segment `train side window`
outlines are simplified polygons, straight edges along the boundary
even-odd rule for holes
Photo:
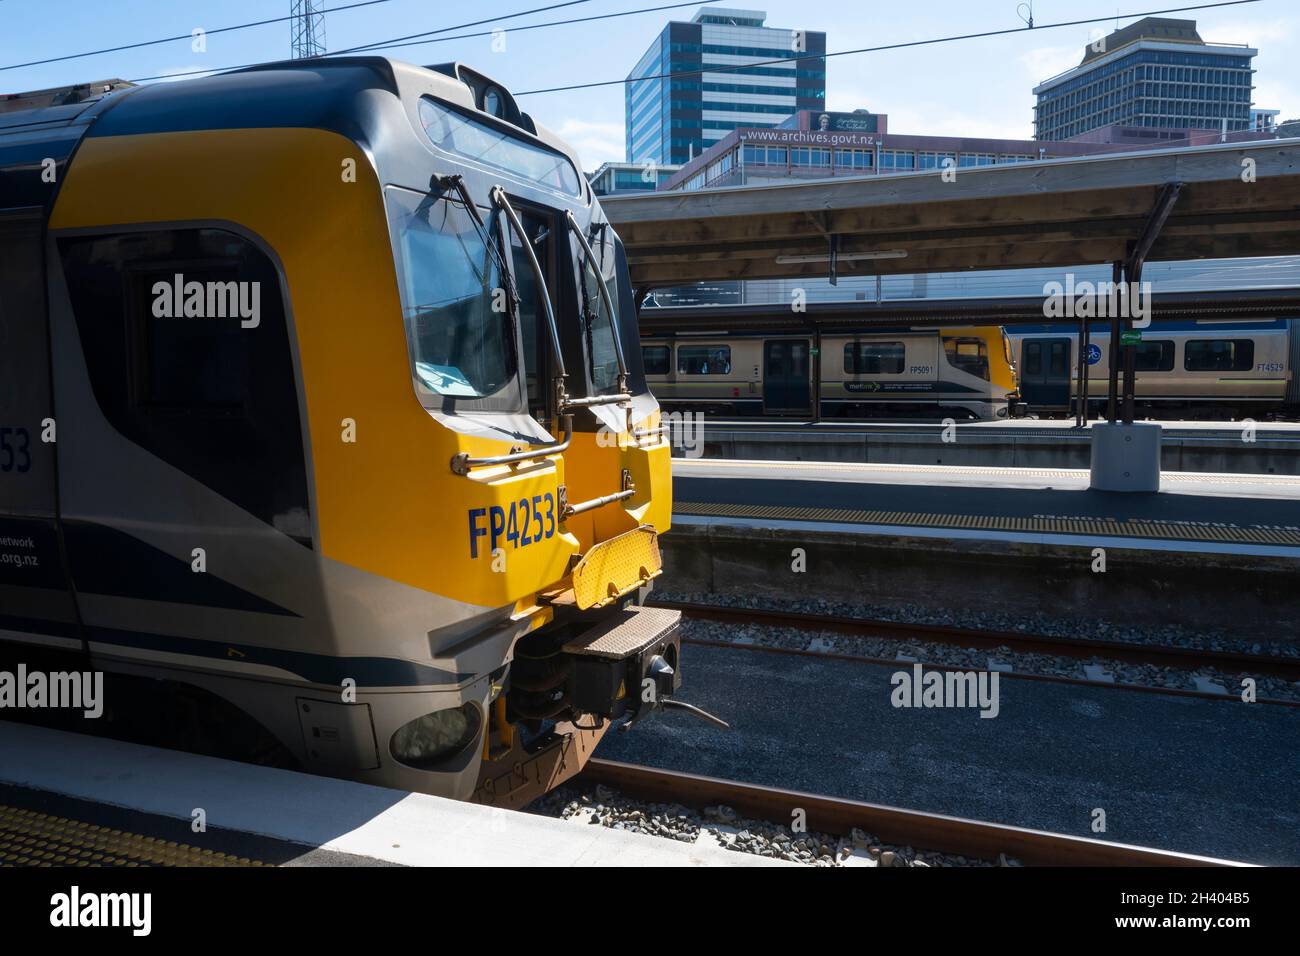
[[[1254,364],[1254,342],[1249,339],[1232,339],[1230,340],[1188,340],[1185,345],[1184,368],[1189,371],[1250,371]]]
[[[667,346],[644,346],[642,350],[644,369],[646,375],[669,375],[671,364],[671,349]]]
[[[1022,350],[1024,368],[1022,374],[1038,376],[1042,373],[1042,343],[1038,341],[1025,341]]]
[[[212,315],[190,321],[166,308],[149,305],[161,296],[185,304],[184,288],[197,281],[205,292],[217,285],[239,289],[238,266],[195,262],[177,274],[180,265],[128,270],[129,308],[136,320],[128,329],[135,366],[133,381],[136,403],[160,411],[164,409],[185,410],[197,415],[242,414],[250,370],[250,342],[238,314]],[[182,286],[177,285],[178,274],[184,276]]]
[[[846,344],[844,350],[844,371],[848,374],[902,374],[905,369],[905,347],[903,342],[852,342]]]
[[[679,346],[677,350],[677,370],[679,374],[704,375],[716,375],[731,374],[731,350],[729,346],[712,346]]]
[[[1174,367],[1174,354],[1175,350],[1173,341],[1167,340],[1143,340],[1135,349],[1135,370],[1144,372],[1161,371],[1171,371]]]
[[[985,380],[990,380],[990,370],[987,345],[984,340],[972,337],[944,337],[943,342],[947,360],[952,367]],[[1050,361],[1055,365],[1055,354]]]
[[[613,245],[606,239],[610,231],[604,230],[598,240],[590,240],[598,262],[589,261],[581,249],[576,238],[572,238],[573,254],[580,262],[581,278],[580,289],[584,330],[594,394],[609,394],[617,391],[619,368],[613,326],[619,320],[617,315],[610,315],[598,286],[603,281],[611,293],[611,303],[617,303],[615,276],[616,263]]]
[[[216,228],[189,228],[60,238],[59,251],[91,386],[106,420],[122,435],[261,520],[310,544],[305,458],[296,380],[279,268],[253,240]]]

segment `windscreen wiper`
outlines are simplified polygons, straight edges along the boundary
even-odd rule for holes
[[[619,370],[617,382],[619,395],[607,397],[613,398],[615,403],[620,403],[624,400],[631,401],[627,385],[628,373],[618,323],[618,317],[602,270],[598,268],[594,252],[578,224],[571,210],[565,210],[566,223],[578,241],[597,281],[599,295],[605,306],[609,318],[616,358]]]
[[[550,328],[558,368],[557,397],[559,401],[559,416],[563,425],[563,437],[531,448],[516,447],[509,454],[476,458],[462,452],[452,457],[450,470],[459,475],[468,475],[472,468],[518,463],[542,458],[565,451],[571,443],[573,431],[572,415],[564,414],[566,374],[559,348],[559,337],[544,279],[538,262],[517,215],[498,185],[489,194],[495,208],[499,208],[505,213],[511,225],[524,240],[522,245],[528,256],[539,288]],[[444,189],[454,189],[473,220],[487,248],[495,249],[485,224],[460,175],[452,175],[444,177],[435,177],[435,182]],[[502,256],[500,261],[503,280],[507,285],[507,293],[518,317],[519,298],[512,281],[508,265]]]

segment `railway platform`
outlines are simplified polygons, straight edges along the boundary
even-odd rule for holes
[[[457,865],[462,866],[726,866],[780,865],[779,861],[705,845],[689,844],[596,826],[580,826],[547,817],[49,729],[0,720],[0,865],[221,866]]]
[[[673,455],[690,458],[697,454],[709,459],[819,461],[842,463],[940,465],[1022,468],[1089,468],[1091,449],[1089,427],[1076,428],[1073,419],[1023,419],[1001,422],[964,422],[947,429],[940,422],[856,423],[832,420],[766,419],[716,419],[709,417],[680,431]],[[1164,471],[1254,474],[1300,475],[1300,422],[1220,422],[1162,421],[1161,466]]]
[[[1292,581],[1300,563],[1300,477],[1164,472],[1158,494],[1132,494],[1090,490],[1088,470],[675,459],[674,527],[666,537],[666,589],[682,592],[738,592],[746,589],[835,600],[870,593],[879,604],[945,604],[958,608],[1060,613],[1063,609],[1118,624],[1185,622],[1201,627],[1293,639],[1300,603]]]

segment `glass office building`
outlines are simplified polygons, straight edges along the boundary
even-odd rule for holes
[[[765,27],[766,12],[703,6],[689,22],[670,21],[629,74],[624,97],[627,161],[684,164],[739,127],[774,127],[799,109],[823,109],[825,100],[825,32]],[[765,64],[735,72],[734,67],[761,62]]]
[[[601,165],[595,172],[587,174],[594,194],[602,196],[654,191],[666,183],[679,171],[680,167],[671,165],[662,166],[655,163],[607,163]]]
[[[1041,140],[1068,140],[1108,126],[1223,130],[1234,132],[1250,129],[1255,49],[1242,45],[1204,42],[1196,31],[1195,21],[1148,17],[1089,44],[1079,65],[1036,86],[1035,137]]]

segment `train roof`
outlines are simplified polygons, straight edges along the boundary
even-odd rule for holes
[[[572,148],[520,110],[504,86],[458,62],[425,67],[377,56],[284,60],[195,78],[121,89],[85,102],[0,113],[0,208],[47,203],[50,190],[39,180],[40,164],[47,157],[63,164],[82,136],[99,137],[155,133],[258,128],[314,128],[338,132],[374,154],[393,138],[385,130],[395,113],[377,108],[376,95],[394,95],[411,111],[421,96],[430,95],[476,114],[476,118],[494,125],[508,124],[513,136],[535,142],[568,158],[578,172],[582,168]],[[505,99],[501,117],[495,117],[480,110],[483,92],[492,88]]]

